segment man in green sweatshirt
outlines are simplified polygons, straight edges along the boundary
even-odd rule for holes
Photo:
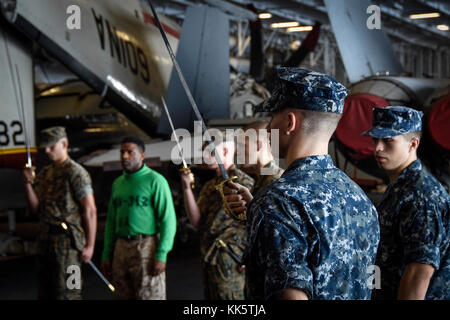
[[[165,272],[167,255],[172,248],[176,231],[176,216],[170,189],[168,182],[162,175],[144,165],[145,145],[139,138],[127,137],[122,142],[120,151],[121,155],[121,161],[124,173],[114,181],[109,206],[106,222],[104,248],[102,258],[102,270],[109,276],[112,268],[112,276],[118,299],[160,300],[166,300]]]

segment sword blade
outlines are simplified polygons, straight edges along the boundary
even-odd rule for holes
[[[212,140],[195,101],[186,82],[183,74],[174,54],[158,16],[150,0],[146,0],[151,9],[158,28],[160,32],[174,66],[178,76],[180,80],[196,117],[201,123],[203,132],[205,134],[208,141]],[[223,164],[219,154],[216,151],[215,145],[214,148],[214,152],[216,160],[222,175],[224,179],[228,180],[229,176]]]
[[[170,126],[176,141],[177,146],[181,157],[182,159],[184,169],[185,168],[187,168],[187,165],[185,160],[183,151],[179,143],[179,140],[174,127],[169,111],[165,100],[163,97],[161,97],[164,108],[169,121]]]
[[[24,132],[27,152],[27,167],[31,168],[32,166],[31,162],[30,147],[28,141],[27,127],[25,123],[25,116],[23,106],[22,91],[20,86],[20,102],[18,97],[19,93],[16,85],[16,81],[12,64],[12,60],[10,55],[8,41],[6,31],[3,31],[3,36],[6,53],[7,58],[8,62],[9,70],[11,77],[16,104],[18,109],[18,114],[23,125]],[[20,85],[20,79],[17,64],[15,64],[16,72],[18,79],[19,87]]]
[[[27,165],[30,169],[32,165],[31,159],[30,146],[28,133],[27,129],[26,118],[23,100],[23,93],[21,85],[20,75],[17,64],[15,64],[16,71],[17,75],[18,87],[20,102],[20,106],[22,113],[23,128],[24,130],[26,147],[27,157]]]
[[[114,292],[115,290],[114,286],[110,283],[98,269],[91,260],[88,263],[91,267],[103,281],[108,287],[110,290]],[[72,230],[70,226],[70,225],[63,221],[60,224],[61,227],[72,237],[73,237]]]
[[[89,261],[89,264],[92,268],[97,274],[105,283],[112,292],[116,291],[115,290],[114,286],[110,283],[98,269],[93,263],[92,261]]]

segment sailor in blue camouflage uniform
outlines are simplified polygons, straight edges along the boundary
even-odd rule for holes
[[[256,107],[255,111],[273,113],[269,128],[279,130],[279,155],[285,158],[287,169],[279,179],[256,194],[249,207],[247,226],[249,237],[249,244],[244,254],[248,281],[248,298],[256,299],[371,299],[370,267],[375,263],[376,252],[379,240],[379,225],[376,209],[364,193],[353,181],[334,165],[328,153],[328,143],[343,112],[344,101],[348,91],[344,86],[328,75],[298,68],[279,68],[277,85],[271,98]]]
[[[381,269],[381,289],[373,291],[374,299],[450,299],[449,205],[450,201],[449,196],[443,187],[436,179],[423,169],[421,162],[417,158],[417,148],[420,144],[422,112],[400,106],[391,106],[373,109],[373,127],[363,134],[373,138],[375,148],[374,153],[379,166],[385,170],[390,180],[390,184],[377,207],[380,221],[381,237],[376,263]]]

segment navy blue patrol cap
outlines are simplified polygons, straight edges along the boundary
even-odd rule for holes
[[[403,135],[413,131],[422,131],[422,119],[423,113],[414,109],[403,106],[388,106],[386,107],[377,107],[373,109],[372,128],[369,130],[362,133],[362,135],[378,138],[391,138],[399,135]]]
[[[331,76],[321,73],[295,67],[277,67],[278,81],[271,97],[253,108],[255,112],[277,112],[289,108],[332,113],[342,114],[344,106],[345,99],[349,91],[344,86]]]

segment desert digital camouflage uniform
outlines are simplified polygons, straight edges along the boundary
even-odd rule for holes
[[[156,276],[152,276],[150,272],[155,260],[166,263],[168,252],[172,250],[176,229],[176,215],[169,184],[163,175],[144,165],[134,173],[125,172],[113,182],[105,230],[104,250],[102,256],[103,261],[112,261],[112,274],[113,282],[116,287],[116,292],[118,299],[157,300],[166,300],[166,275],[165,271]]]
[[[123,239],[117,239],[115,245],[113,260],[113,265],[114,283],[116,287],[118,296],[123,299],[138,298],[142,300],[167,300],[166,287],[166,272],[163,272],[156,276],[150,275],[150,265],[153,261],[157,249],[158,239],[155,235],[130,241]]]
[[[425,299],[450,300],[450,222],[450,197],[441,184],[430,174],[424,170],[420,160],[416,160],[403,170],[394,182],[389,185],[377,207],[380,221],[381,237],[376,263],[381,269],[381,289],[373,291],[373,299],[396,299],[401,278],[407,264],[414,262],[426,264],[433,266],[435,271],[430,281]],[[376,138],[388,138],[422,130],[422,112],[403,106],[389,106],[382,108],[374,108],[372,128],[362,134]]]
[[[248,298],[253,299],[269,299],[282,290],[289,288],[301,289],[311,299],[370,299],[371,291],[367,284],[368,274],[368,267],[374,264],[379,240],[379,228],[377,211],[362,190],[353,181],[334,165],[329,155],[317,155],[298,159],[292,162],[279,179],[257,193],[249,207],[247,226],[249,242],[244,255],[248,281]],[[325,113],[342,113],[348,90],[333,78],[324,74],[298,68],[278,68],[279,80],[270,99],[255,107],[255,112],[277,112],[287,108],[300,109]]]
[[[200,248],[201,252],[205,291],[205,298],[211,300],[243,300],[244,296],[245,274],[238,271],[236,262],[222,249],[217,246],[217,240],[223,240],[238,256],[242,256],[247,240],[245,225],[233,219],[225,213],[221,196],[215,188],[223,179],[222,177],[216,177],[205,184],[200,193],[197,203],[202,214],[199,229],[201,240]],[[236,182],[251,189],[253,185],[254,180],[233,165],[228,171],[230,177],[237,176]]]
[[[267,169],[271,169],[272,174],[264,175],[258,175],[255,179],[253,190],[251,190],[251,192],[254,196],[261,189],[267,186],[273,182],[280,178],[284,171],[284,170],[279,167],[275,162],[276,161],[272,160],[263,168]]]
[[[66,283],[68,277],[67,268],[71,265],[81,266],[80,253],[86,244],[86,239],[82,221],[82,209],[79,200],[93,193],[91,179],[88,172],[79,164],[69,158],[63,164],[51,164],[43,168],[36,178],[34,189],[39,200],[39,207],[38,212],[40,220],[40,230],[38,238],[38,248],[40,297],[46,299],[81,299],[81,289],[68,289]],[[60,224],[62,220],[66,222],[72,230],[72,236],[64,232]]]

